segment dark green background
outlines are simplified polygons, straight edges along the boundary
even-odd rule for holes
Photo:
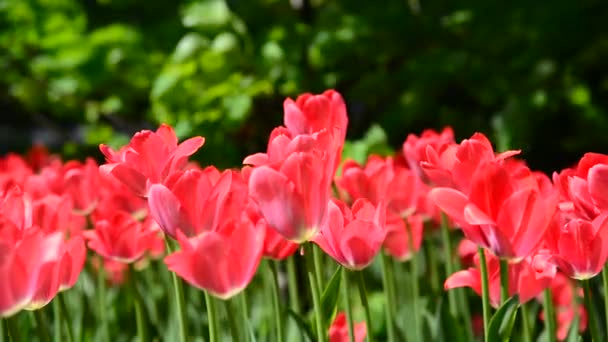
[[[282,102],[284,97],[336,88],[347,100],[350,118],[348,139],[360,139],[374,122],[386,131],[387,143],[398,149],[408,133],[452,124],[459,140],[481,130],[501,146],[520,148],[532,167],[548,171],[571,165],[586,151],[608,152],[608,3],[604,1],[479,1],[393,0],[389,1],[349,0],[212,0],[184,1],[102,0],[0,0],[0,152],[23,151],[34,141],[42,141],[68,157],[100,156],[96,145],[105,142],[120,146],[136,130],[156,127],[159,122],[174,124],[180,137],[205,135],[208,143],[196,156],[204,164],[235,167],[245,155],[264,149],[269,132],[282,120]],[[383,137],[376,128],[373,134],[375,144],[384,145]]]

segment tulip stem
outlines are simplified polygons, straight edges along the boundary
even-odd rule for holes
[[[272,298],[275,319],[276,331],[276,341],[280,342],[284,342],[284,336],[283,317],[280,306],[279,280],[276,262],[273,260],[268,260],[268,264],[271,272],[271,276]]]
[[[581,280],[583,285],[584,293],[584,300],[585,304],[588,314],[588,319],[590,330],[591,335],[594,342],[598,342],[602,340],[600,340],[600,334],[595,315],[594,307],[593,306],[592,293],[589,282],[589,279]]]
[[[413,314],[414,327],[413,331],[414,341],[420,341],[421,337],[419,331],[420,327],[419,306],[418,298],[419,294],[418,273],[418,261],[417,255],[414,244],[412,228],[406,220],[406,228],[408,236],[408,240],[409,248],[411,255],[410,263],[411,271],[412,301],[413,311],[412,316]]]
[[[501,300],[501,304],[507,301],[509,297],[509,289],[508,266],[508,261],[505,259],[500,259],[499,263],[500,273],[500,281],[501,285],[500,289]]]
[[[474,336],[473,329],[469,307],[464,289],[460,288],[449,290],[448,295],[448,300],[450,308],[450,313],[455,317],[461,313],[464,321],[466,336],[466,340],[473,340]],[[452,242],[450,235],[450,230],[448,216],[443,212],[441,212],[441,232],[444,245],[446,272],[446,276],[448,277],[461,268],[459,259],[454,257]],[[434,258],[434,252],[432,249],[429,254]]]
[[[13,342],[19,342],[21,341],[21,337],[18,325],[17,318],[13,316],[13,317],[4,318],[3,320],[9,337],[9,340]]]
[[[395,340],[394,313],[393,309],[395,304],[394,286],[393,288],[394,281],[392,271],[392,264],[389,256],[381,252],[381,259],[384,293],[386,297],[386,303],[385,307],[387,332],[388,342],[394,342]],[[347,304],[347,312],[350,307],[347,298],[349,297],[345,297]],[[344,276],[345,287],[347,287],[346,277]],[[352,325],[352,317],[348,323]],[[345,294],[349,290],[346,288]],[[351,327],[349,324],[349,333]],[[347,272],[342,272],[346,275]],[[355,341],[351,339],[351,342]],[[348,312],[347,317],[348,319]]]
[[[130,274],[129,285],[132,297],[133,297],[134,303],[133,302],[136,320],[137,334],[140,342],[144,342],[148,341],[147,330],[145,324],[144,309],[144,305],[143,300],[137,288],[135,269],[131,264]]]
[[[229,327],[231,333],[232,341],[239,341],[243,340],[244,336],[240,328],[243,326],[238,323],[239,318],[233,306],[233,305],[238,304],[234,302],[235,298],[231,300],[227,300],[223,301],[224,306],[227,316]]]
[[[452,250],[452,246],[449,227],[448,218],[446,214],[442,212],[441,215],[441,229],[443,244],[444,244],[445,260],[446,276],[448,277],[454,273],[455,269],[453,261]],[[448,291],[448,299],[450,311],[453,317],[458,317],[458,304],[456,301],[456,293],[453,291]]]
[[[8,337],[8,329],[6,326],[6,320],[8,320],[4,318],[0,318],[0,342],[7,342],[6,338]]]
[[[306,243],[306,247],[305,255],[307,263],[307,270],[312,297],[315,314],[315,318],[317,338],[318,342],[323,342],[327,341],[327,332],[324,328],[324,317],[321,305],[320,291],[318,285],[316,277],[317,272],[313,254],[314,246],[312,242]]]
[[[105,281],[106,281],[104,265],[104,260],[102,259],[99,266],[98,273],[97,283],[98,287],[97,291],[98,295],[98,302],[99,317],[101,322],[102,336],[105,337],[101,340],[109,340],[111,339],[109,326],[106,314],[107,307],[106,306],[106,288]]]
[[[364,308],[367,334],[367,342],[373,342],[373,333],[371,312],[367,298],[367,295],[365,283],[365,279],[362,271],[357,271],[358,275],[358,288],[361,302]]]
[[[606,330],[606,334],[608,334],[608,262],[604,267],[602,274],[603,281],[604,299],[604,303],[606,324],[605,328]]]
[[[291,308],[297,313],[299,314],[301,310],[300,307],[300,303],[299,298],[300,294],[298,288],[298,280],[296,267],[295,262],[295,255],[288,258],[287,261],[288,285],[290,304]]]
[[[522,327],[523,341],[528,342],[532,342],[532,332],[531,332],[529,316],[527,306],[524,304],[522,304],[519,309],[521,311]]]
[[[244,341],[251,341],[251,326],[249,320],[249,312],[245,293],[244,291],[237,296],[237,303],[239,308],[242,324],[245,330],[244,334],[245,338]]]
[[[175,272],[170,272],[171,274],[176,307],[178,322],[178,326],[179,340],[177,341],[183,342],[187,342],[187,336],[186,309],[184,297],[184,293],[183,284],[181,280]],[[171,254],[174,250],[168,238],[165,239],[167,249]]]
[[[207,311],[208,320],[209,334],[209,342],[219,342],[218,330],[217,311],[216,312],[215,302],[214,298],[206,291],[204,292]]]
[[[482,289],[482,307],[483,315],[484,337],[484,341],[489,342],[488,335],[488,328],[490,320],[490,306],[489,287],[488,272],[486,259],[485,252],[483,248],[478,246],[479,262],[480,266]]]
[[[313,255],[315,271],[315,274],[317,285],[318,290],[321,294],[323,290],[323,275],[322,271],[323,269],[322,267],[321,252],[319,248],[313,248]]]
[[[48,327],[46,322],[41,309],[33,310],[33,314],[35,319],[36,326],[40,340],[44,342],[51,342]]]
[[[53,337],[53,341],[62,341],[62,323],[63,319],[59,305],[58,296],[52,301],[53,309],[53,332],[54,336]],[[2,330],[0,327],[0,342],[4,341],[2,334]]]
[[[350,293],[350,286],[349,273],[347,269],[343,267],[342,274],[343,295],[343,299],[345,306],[345,310],[348,330],[349,342],[355,342],[354,327],[353,316],[352,305],[350,301],[351,294]]]
[[[548,288],[543,291],[544,308],[545,324],[547,332],[549,342],[557,342],[556,333],[556,320],[551,290],[552,289]]]

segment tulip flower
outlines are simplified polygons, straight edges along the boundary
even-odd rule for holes
[[[329,164],[324,160],[322,152],[314,150],[310,152],[295,152],[289,155],[283,163],[276,169],[265,165],[252,169],[249,181],[249,194],[257,204],[266,221],[283,236],[287,239],[299,243],[309,240],[317,234],[325,217],[327,210],[327,204],[330,197],[330,174],[327,170]]]
[[[339,312],[336,316],[329,329],[329,342],[345,342],[349,341],[349,335],[347,323],[346,316],[344,312]],[[365,340],[367,333],[365,322],[361,322],[354,325],[354,340],[357,342],[361,342]]]
[[[564,274],[574,279],[583,280],[589,279],[597,275],[602,269],[608,258],[608,213],[604,213],[591,221],[580,219],[573,219],[564,224],[554,222],[548,232],[546,239],[547,246],[553,255],[552,260]]]
[[[103,257],[125,263],[131,263],[139,259],[148,251],[156,236],[156,231],[151,230],[133,218],[129,213],[123,212],[117,212],[110,217],[96,220],[94,223],[94,229],[82,232],[86,239],[90,248]]]
[[[410,215],[405,220],[398,216],[393,214],[387,214],[386,223],[386,236],[383,245],[386,252],[388,254],[399,261],[406,261],[410,259],[414,253],[418,252],[422,243],[424,225],[421,216],[417,215]],[[410,242],[410,235],[412,238],[412,242]],[[411,247],[415,248],[412,251]]]
[[[60,232],[45,234],[35,229],[29,229],[26,233],[6,219],[0,219],[0,279],[4,279],[0,284],[0,317],[9,317],[30,305],[42,283],[47,280],[44,276],[40,276],[47,263],[57,260],[60,256],[64,236]]]
[[[173,128],[164,124],[155,132],[147,130],[140,131],[134,135],[129,144],[116,151],[105,145],[100,145],[100,149],[108,163],[100,167],[101,172],[112,175],[124,184],[137,195],[146,197],[151,185],[161,183],[175,172],[183,170],[188,162],[187,158],[198,150],[204,143],[204,138],[199,136],[187,140],[179,144]]]
[[[480,165],[472,179],[470,194],[466,194],[457,190],[449,188],[434,188],[429,194],[438,206],[449,216],[461,225],[466,237],[479,245],[489,249],[499,257],[516,261],[522,259],[536,249],[541,242],[555,212],[557,203],[557,193],[542,193],[538,188],[530,187],[518,188],[518,182],[511,177],[503,166],[495,162],[491,162]]]
[[[344,142],[348,120],[346,107],[342,96],[337,92],[333,90],[327,90],[323,94],[315,95],[309,93],[301,95],[294,101],[288,98],[284,102],[284,122],[287,129],[295,135],[304,134],[308,134],[335,127],[339,128],[340,132],[340,139]]]
[[[351,210],[343,203],[334,199],[328,203],[328,217],[320,233],[313,240],[324,251],[344,267],[354,270],[360,270],[368,266],[380,249],[386,235],[385,226],[386,207],[382,203],[375,207],[368,200],[362,199],[355,201]]]
[[[150,213],[165,233],[176,239],[178,230],[188,237],[195,236],[204,232],[216,229],[222,220],[238,217],[245,208],[248,199],[247,192],[247,185],[243,178],[238,172],[231,170],[225,170],[217,180],[210,171],[192,169],[184,172],[175,173],[164,185],[156,184],[150,187],[148,202]]]
[[[441,133],[437,133],[436,131],[429,129],[424,131],[419,137],[414,134],[409,134],[406,139],[403,145],[402,150],[404,156],[410,169],[422,179],[425,179],[425,175],[419,163],[424,160],[427,146],[431,146],[433,150],[441,152],[448,146],[455,144],[454,135],[453,131],[451,127],[445,127]]]
[[[181,250],[166,257],[165,262],[170,270],[174,272],[191,285],[206,291],[212,295],[221,299],[227,299],[241,292],[248,284],[254,276],[262,256],[265,230],[255,225],[245,216],[231,218],[225,222],[216,230],[205,232],[189,239],[179,230],[177,235]]]
[[[556,267],[549,262],[550,255],[545,250],[534,255],[524,258],[521,262],[508,264],[508,273],[509,283],[508,290],[510,297],[518,293],[520,303],[524,303],[536,297],[546,288],[550,285],[552,280],[556,273]],[[461,287],[470,287],[479,295],[481,295],[481,275],[479,269],[479,257],[476,255],[475,260],[476,267],[465,270],[459,271],[449,276],[444,285],[445,289],[449,289]],[[498,307],[501,301],[500,294],[501,289],[499,259],[486,251],[489,283],[489,299],[492,306]]]

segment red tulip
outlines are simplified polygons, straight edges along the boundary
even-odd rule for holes
[[[94,221],[94,230],[83,231],[83,236],[87,239],[89,248],[90,248],[103,257],[125,263],[131,263],[141,258],[148,250],[151,244],[156,237],[156,232],[149,229],[126,212],[117,212],[110,217]]]
[[[327,90],[323,94],[315,95],[308,93],[298,96],[295,102],[289,98],[284,101],[284,122],[287,129],[295,135],[304,134],[311,134],[326,129],[330,129],[336,127],[340,130],[340,139],[344,141],[348,122],[347,111],[342,96],[337,92],[333,90]]]
[[[99,189],[101,180],[98,165],[92,158],[88,158],[84,164],[74,161],[70,161],[64,165],[64,193],[69,194],[73,202],[75,212],[81,215],[87,215],[93,211],[99,200]]]
[[[30,229],[23,231],[9,220],[3,219],[0,222],[0,279],[4,279],[0,283],[0,317],[8,317],[27,307],[33,299],[40,284],[45,280],[41,273],[48,262],[59,258],[63,241],[62,233],[58,232],[47,235],[36,229]]]
[[[420,249],[422,242],[424,225],[422,219],[419,215],[411,215],[404,219],[396,215],[387,214],[386,225],[386,236],[383,245],[386,253],[390,255],[399,261],[407,261]],[[410,235],[413,240],[410,247]],[[405,219],[407,223],[407,226],[404,221]],[[411,245],[414,249],[412,252]]]
[[[511,263],[508,265],[509,291],[510,297],[518,293],[520,303],[524,303],[538,296],[543,290],[549,286],[556,272],[555,266],[548,262],[550,257],[546,251],[542,251],[532,256],[528,256],[520,262],[515,264]],[[475,260],[476,267],[454,273],[446,280],[444,286],[446,290],[461,287],[470,287],[479,295],[481,295],[481,275],[479,269],[479,257],[476,255]],[[500,303],[500,272],[499,259],[488,252],[484,251],[486,254],[489,282],[490,302],[492,306],[497,307]]]
[[[151,216],[156,220],[164,232],[175,238],[178,230],[188,237],[192,237],[204,232],[216,229],[223,221],[239,216],[244,211],[248,199],[246,182],[238,172],[231,170],[225,170],[217,180],[214,176],[215,172],[192,169],[182,172],[175,173],[171,178],[167,180],[165,185],[157,184],[150,187],[148,202]]]
[[[552,261],[558,266],[563,273],[572,278],[582,280],[591,278],[597,275],[602,269],[608,258],[608,212],[599,216],[592,221],[580,219],[573,219],[564,224],[558,221],[554,222],[548,232],[546,239],[546,243],[553,255]]]
[[[336,261],[349,269],[360,270],[368,266],[380,249],[385,237],[385,224],[386,206],[381,203],[376,207],[367,200],[359,198],[353,205],[351,210],[343,203],[337,200],[330,201],[328,205],[328,217],[321,231],[313,240],[317,244]]]
[[[325,217],[327,210],[327,204],[330,197],[330,189],[331,173],[327,168],[332,166],[326,162],[323,152],[316,150],[308,152],[292,152],[277,169],[265,165],[252,169],[249,181],[249,194],[257,204],[266,221],[283,236],[287,239],[298,243],[309,240],[317,234]]]
[[[345,342],[349,341],[348,325],[346,320],[346,316],[344,312],[339,312],[336,316],[329,329],[329,342]],[[367,334],[366,326],[365,322],[361,322],[354,325],[354,337],[356,342],[360,342],[364,341]]]
[[[182,250],[167,256],[165,261],[169,269],[193,286],[204,290],[216,297],[223,299],[227,299],[237,294],[245,288],[251,280],[255,273],[262,256],[265,230],[255,226],[247,217],[243,216],[225,221],[218,230],[205,232],[195,237],[189,239],[179,230],[177,234]]]
[[[161,183],[175,172],[183,170],[188,162],[187,158],[198,150],[204,143],[204,138],[199,136],[187,140],[179,144],[174,131],[170,126],[162,124],[155,133],[146,129],[135,134],[128,145],[116,151],[105,145],[100,145],[100,149],[108,163],[100,167],[100,171],[113,175],[136,194],[145,197],[151,185]]]
[[[451,127],[445,127],[441,133],[438,133],[431,129],[425,130],[419,137],[413,134],[409,134],[405,142],[404,142],[402,150],[410,169],[418,175],[422,179],[426,179],[419,163],[427,158],[425,157],[427,146],[430,146],[439,153],[445,149],[446,147],[455,143],[453,131]]]
[[[432,190],[430,195],[439,208],[461,225],[466,237],[479,245],[489,249],[497,256],[517,261],[531,253],[540,243],[550,223],[557,204],[557,194],[551,193],[542,193],[538,188],[528,187],[518,187],[519,181],[512,178],[504,167],[497,163],[492,162],[481,165],[472,177],[470,195],[451,188],[437,188]]]

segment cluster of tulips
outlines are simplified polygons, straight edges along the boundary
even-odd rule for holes
[[[461,324],[464,340],[510,338],[519,311],[523,339],[533,341],[537,318],[545,322],[544,336],[551,342],[585,334],[600,342],[605,335],[593,300],[601,293],[590,279],[601,273],[608,257],[608,155],[587,153],[576,166],[549,176],[530,170],[517,151],[495,152],[489,140],[479,132],[457,144],[451,128],[408,136],[401,151],[392,156],[370,155],[365,165],[341,158],[349,119],[342,96],[331,89],[319,95],[306,94],[284,103],[284,124],[271,132],[266,151],[245,157],[242,169],[219,170],[213,166],[203,168],[188,159],[204,145],[204,137],[194,137],[180,143],[169,125],[136,133],[127,145],[117,150],[101,144],[106,163],[98,166],[94,160],[65,162],[35,146],[26,157],[11,154],[0,160],[0,334],[18,342],[21,332],[14,322],[24,309],[31,311],[42,341],[49,339],[42,308],[53,300],[59,303],[52,317],[67,324],[55,324],[55,336],[75,340],[64,298],[77,281],[83,269],[107,278],[112,284],[131,283],[140,271],[162,257],[172,277],[172,300],[179,328],[174,340],[185,341],[192,337],[188,330],[184,282],[204,292],[208,341],[215,342],[229,335],[222,328],[223,319],[230,321],[230,335],[234,341],[249,341],[262,337],[247,319],[251,312],[244,295],[262,262],[272,270],[274,314],[272,340],[285,341],[286,311],[298,319],[301,337],[321,341],[403,340],[398,321],[412,320],[412,330],[404,335],[415,341],[425,340],[418,275],[423,244],[429,255],[442,254],[425,260],[424,266],[433,274],[432,260],[442,259],[450,318]],[[384,313],[371,314],[364,273],[378,259],[380,264]],[[145,288],[133,286],[138,338],[147,341]],[[400,315],[397,306],[403,278],[394,274],[410,263],[410,311]],[[353,287],[357,288],[366,321],[355,324]],[[471,287],[481,298],[482,314],[476,317],[468,293],[459,287]],[[305,260],[307,283],[296,280],[294,259]],[[218,302],[235,301],[236,314],[218,315]],[[529,301],[543,303],[540,314],[529,316]],[[422,243],[439,232],[442,245]],[[604,296],[608,307],[608,274],[604,272]],[[308,294],[312,300],[308,307],[296,303]],[[281,291],[286,285],[289,289],[289,306]],[[328,280],[326,268],[338,269]],[[112,332],[106,330],[103,340],[110,340]]]

